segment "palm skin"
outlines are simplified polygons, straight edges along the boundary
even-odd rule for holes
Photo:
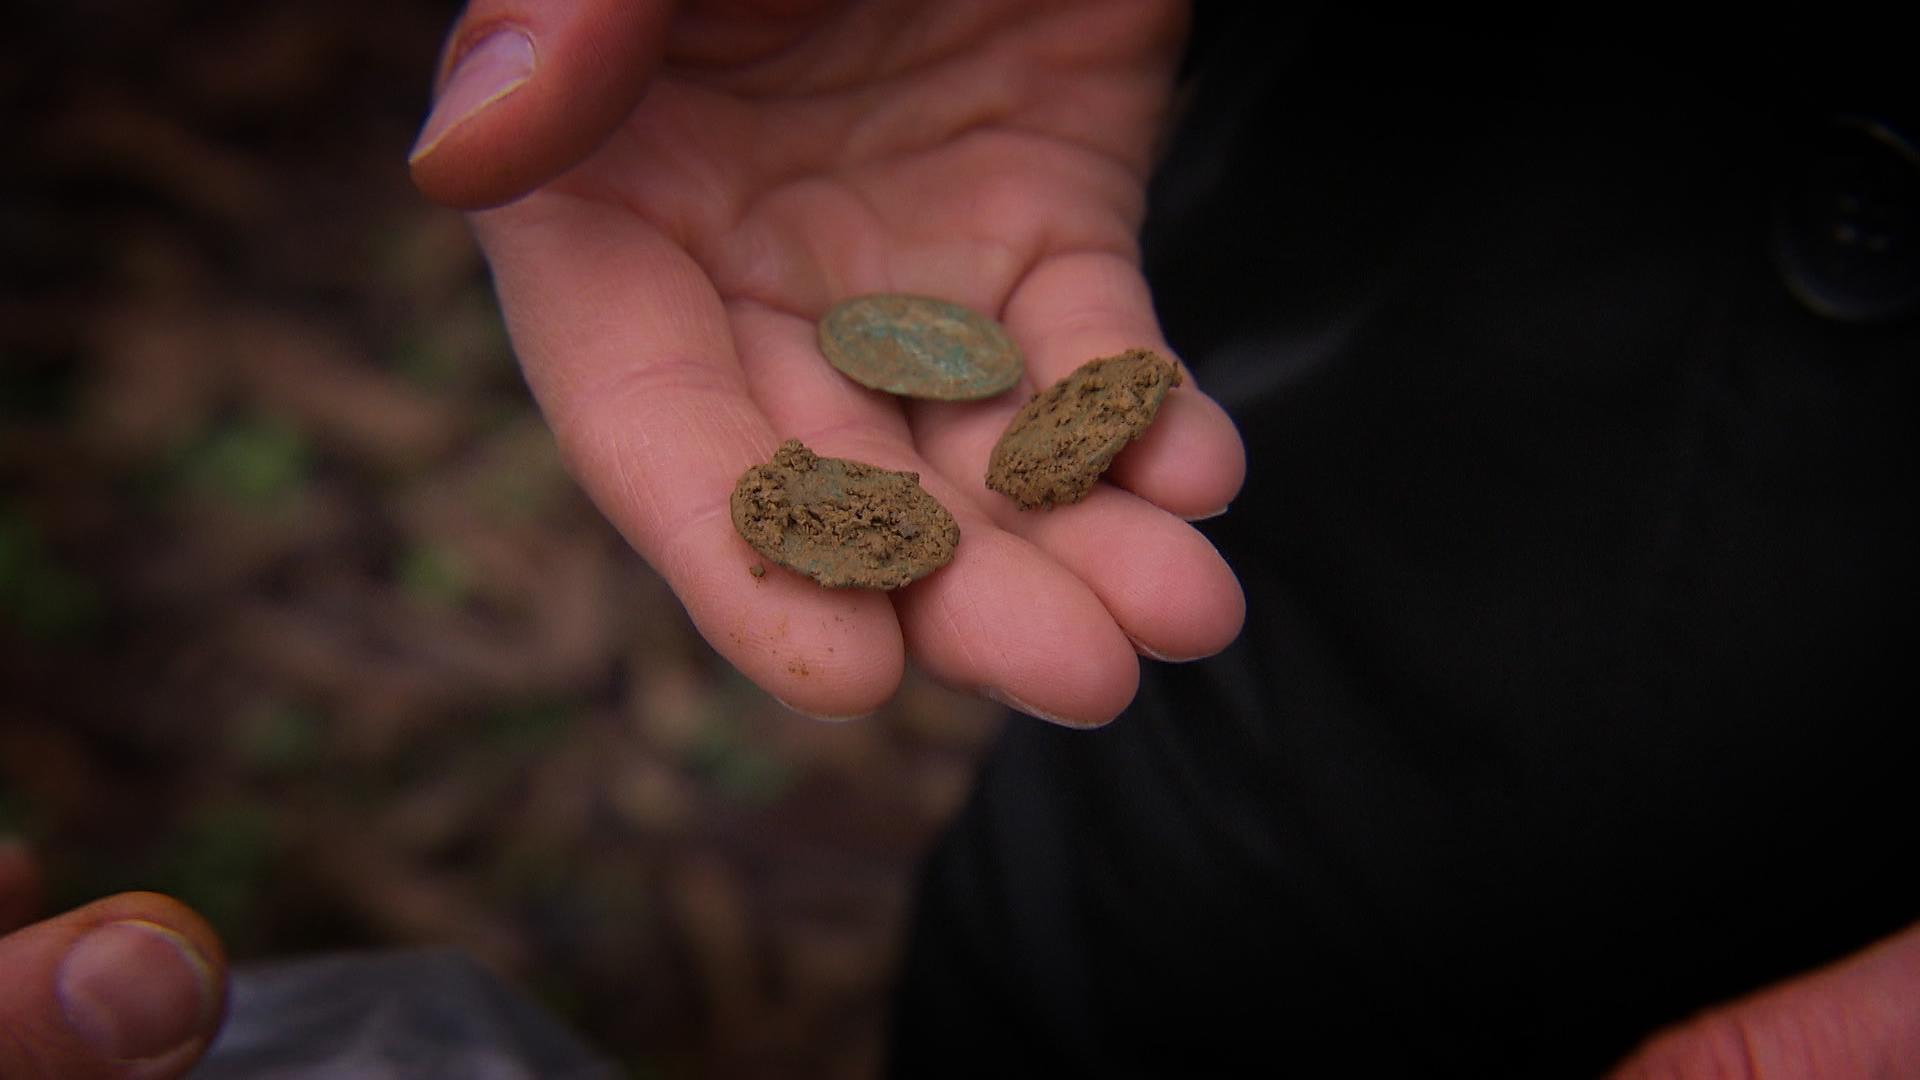
[[[1244,605],[1232,572],[1185,519],[1223,509],[1244,475],[1241,444],[1226,414],[1190,385],[1170,396],[1159,421],[1082,504],[1026,514],[984,486],[986,456],[1010,416],[1030,394],[1088,359],[1140,345],[1163,348],[1134,248],[1152,142],[1166,110],[1183,9],[1150,2],[1034,5],[1017,1],[967,4],[805,4],[779,15],[681,11],[643,101],[587,159],[521,201],[474,216],[521,362],[575,475],[641,554],[668,580],[709,642],[753,680],[796,710],[825,717],[872,711],[895,692],[908,656],[931,675],[1070,725],[1102,724],[1127,705],[1138,681],[1138,653],[1187,659],[1218,651],[1238,633]],[[914,471],[959,521],[963,538],[952,565],[893,594],[823,589],[781,569],[750,575],[757,558],[731,527],[727,500],[735,479],[789,437],[821,453]],[[853,385],[819,357],[813,323],[836,300],[880,290],[938,295],[999,316],[1028,355],[1028,380],[987,403],[907,402]]]

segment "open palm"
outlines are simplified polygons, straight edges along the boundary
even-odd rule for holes
[[[1163,348],[1134,250],[1153,138],[1163,118],[1179,36],[1179,9],[1156,3],[996,3],[811,4],[777,17],[683,11],[665,31],[664,55],[641,102],[586,160],[522,200],[474,217],[523,367],[577,477],[643,556],[669,581],[710,643],[753,680],[800,711],[833,717],[871,711],[895,692],[908,654],[933,677],[990,694],[1040,716],[1080,725],[1110,720],[1133,697],[1138,653],[1178,659],[1216,652],[1236,635],[1243,611],[1237,582],[1209,544],[1183,520],[1224,508],[1244,472],[1239,439],[1222,411],[1190,385],[1171,395],[1157,423],[1082,504],[1025,514],[984,486],[985,459],[1009,417],[1030,394],[1089,359],[1139,345]],[[727,500],[735,480],[785,438],[799,438],[818,453],[914,471],[959,521],[963,539],[950,566],[893,594],[824,589],[781,569],[750,575],[757,558],[731,527]],[[998,316],[1028,355],[1027,381],[985,403],[908,402],[854,385],[820,358],[814,320],[838,299],[878,291],[934,294]]]

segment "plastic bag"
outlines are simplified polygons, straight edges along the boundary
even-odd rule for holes
[[[619,1076],[612,1064],[597,1056],[555,1020],[462,952],[433,949],[340,954],[236,968],[231,978],[228,1018],[208,1055],[190,1075],[196,1080],[361,1080],[455,1078],[462,1080],[519,1080],[523,1078],[598,1080]]]

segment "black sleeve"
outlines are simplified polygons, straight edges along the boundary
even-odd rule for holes
[[[1112,726],[1088,734],[1014,717],[970,804],[928,865],[893,1033],[896,1075],[1211,1076],[1254,1075],[1594,1076],[1659,1024],[1852,951],[1918,919],[1912,655],[1916,377],[1920,372],[1920,179],[1894,57],[1797,38],[1728,58],[1737,38],[1613,35],[1569,20],[1526,27],[1267,17],[1243,4],[1204,23],[1184,123],[1153,189],[1147,262],[1169,339],[1240,422],[1251,458],[1247,488],[1228,514],[1203,526],[1240,575],[1250,601],[1246,632],[1226,654],[1200,664],[1150,665],[1139,701]]]

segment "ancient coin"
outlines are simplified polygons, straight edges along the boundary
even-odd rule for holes
[[[1003,328],[991,318],[949,301],[905,294],[872,294],[843,301],[829,310],[818,323],[820,349],[834,367],[864,386],[907,397],[960,401],[988,398],[1015,386],[1025,370],[1022,354]]]
[[[824,586],[894,589],[921,578],[951,561],[960,531],[949,511],[919,485],[917,473],[890,470],[858,462],[817,456],[796,440],[787,440],[768,463],[746,470],[731,495],[731,517],[741,536],[765,558],[807,576]]]
[[[1176,365],[1150,349],[1135,349],[1121,354],[1093,360],[1038,394],[1015,415],[990,456],[986,485],[1014,499],[1023,510],[1072,503],[1083,498],[1126,444],[1144,432],[1152,422],[1168,391],[1182,381]]]

